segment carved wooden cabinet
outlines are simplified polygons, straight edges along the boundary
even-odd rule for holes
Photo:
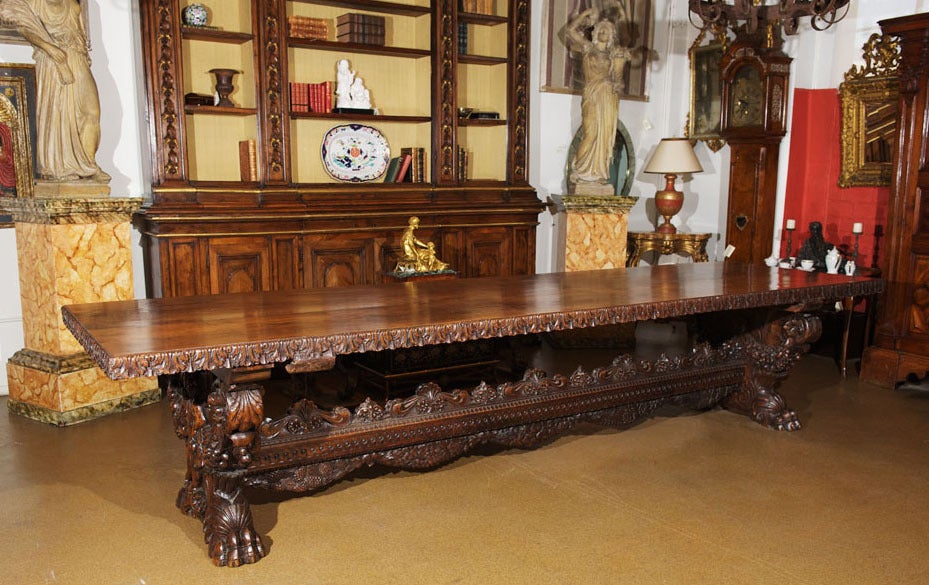
[[[860,378],[891,387],[911,374],[924,378],[929,370],[929,174],[926,170],[929,142],[926,129],[929,125],[929,13],[880,21],[883,34],[897,36],[901,53],[899,70],[900,88],[897,124],[898,134],[895,146],[886,231],[886,254],[882,268],[887,285],[879,304],[874,344],[863,353]]]
[[[136,216],[146,253],[149,294],[168,296],[379,283],[396,264],[399,239],[410,215],[420,216],[419,239],[436,242],[438,256],[464,277],[532,273],[535,265],[535,228],[543,206],[527,181],[529,49],[529,0],[496,1],[493,15],[460,11],[458,0],[202,0],[212,16],[207,28],[183,25],[184,0],[140,0],[141,24],[152,154],[153,201]],[[424,148],[427,172],[423,183],[343,182],[329,176],[320,156],[323,138],[333,127],[354,124],[374,126],[388,141],[393,158],[404,147]],[[376,114],[295,111],[290,92],[292,82],[336,82],[336,61],[345,58],[367,85]],[[356,12],[386,19],[384,45],[338,42],[335,35],[338,16]],[[211,68],[235,69],[233,107],[185,103],[186,94],[213,95],[215,82]],[[323,19],[330,24],[328,40],[293,38],[287,22],[292,16]],[[254,140],[254,174],[245,181],[240,173],[239,143]],[[497,119],[459,117],[459,108],[500,113]]]

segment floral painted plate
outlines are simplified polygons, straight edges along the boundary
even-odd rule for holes
[[[323,138],[321,153],[325,169],[333,178],[344,181],[358,182],[369,181],[379,178],[386,172],[390,159],[390,150],[387,140],[381,132],[373,127],[360,124],[348,124],[332,127]]]

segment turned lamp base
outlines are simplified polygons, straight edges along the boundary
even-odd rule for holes
[[[664,223],[657,228],[656,232],[666,234],[673,234],[677,232],[676,227],[671,223],[670,219],[682,209],[684,196],[682,192],[675,190],[674,185],[676,178],[676,174],[669,173],[665,175],[666,182],[665,189],[657,192],[655,198],[655,203],[657,211],[664,219]]]

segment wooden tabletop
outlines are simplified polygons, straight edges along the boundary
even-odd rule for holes
[[[62,309],[65,324],[108,376],[114,379],[311,359],[326,356],[595,326],[732,309],[782,305],[879,293],[884,284],[879,280],[728,263],[702,263],[520,276],[403,283],[382,285],[110,302],[67,306]]]

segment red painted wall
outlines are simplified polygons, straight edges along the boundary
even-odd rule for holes
[[[812,90],[795,89],[793,112],[783,228],[787,219],[795,219],[797,228],[792,235],[792,256],[796,253],[809,234],[808,226],[813,220],[822,222],[825,240],[851,252],[854,248],[853,223],[862,222],[864,233],[860,236],[858,264],[862,266],[879,265],[889,197],[889,187],[868,187],[840,188],[838,184],[841,162],[840,140],[841,136],[840,102],[837,89]],[[786,256],[786,231],[782,237],[781,256]],[[877,243],[877,258],[874,250]]]

